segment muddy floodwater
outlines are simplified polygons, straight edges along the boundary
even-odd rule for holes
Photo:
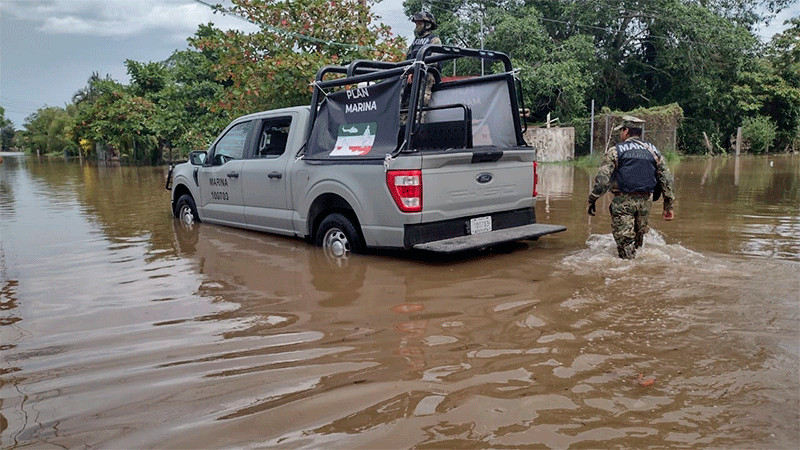
[[[567,225],[568,231],[511,246],[444,259],[406,252],[357,255],[345,264],[331,264],[320,249],[299,240],[204,224],[186,230],[171,217],[164,167],[120,167],[7,155],[0,167],[0,448],[200,448],[257,447],[312,448],[701,447],[797,448],[800,443],[800,155],[685,160],[674,165],[677,199],[674,222],[660,220],[660,202],[652,209],[652,231],[635,261],[618,260],[611,235],[607,198],[600,201],[596,218],[586,216],[586,198],[595,169],[553,164],[542,166],[537,215],[540,222]]]

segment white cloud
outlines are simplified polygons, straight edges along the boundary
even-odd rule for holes
[[[378,3],[371,6],[373,12],[380,18],[379,21],[391,27],[394,34],[408,39],[413,38],[414,25],[405,15],[403,9],[402,0],[383,0]]]
[[[117,36],[128,36],[144,33],[165,33],[168,38],[182,40],[193,34],[201,23],[213,22],[216,26],[225,29],[240,29],[253,32],[257,27],[238,18],[215,13],[210,7],[192,0],[5,0],[2,4],[2,12],[34,23],[38,31],[43,33],[108,37]]]
[[[237,29],[252,33],[259,28],[238,17],[216,13],[208,4],[222,3],[230,6],[230,0],[11,0],[1,0],[0,11],[16,19],[33,23],[36,31],[49,35],[70,35],[104,37],[126,37],[144,33],[164,33],[164,39],[181,41],[194,34],[199,24],[213,22],[220,29]],[[383,0],[370,6],[381,17],[381,21],[390,26],[397,35],[409,38],[413,33],[413,25],[403,14],[402,0]]]

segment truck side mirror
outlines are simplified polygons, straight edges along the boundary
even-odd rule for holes
[[[192,165],[197,165],[201,166],[204,165],[207,159],[207,153],[204,151],[194,151],[190,153],[189,160]]]

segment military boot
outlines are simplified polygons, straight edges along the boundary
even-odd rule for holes
[[[618,247],[618,253],[620,258],[625,259],[634,259],[636,250],[634,244],[630,244]]]
[[[635,237],[635,249],[638,249],[642,247],[643,243],[644,235],[640,234],[637,234]]]

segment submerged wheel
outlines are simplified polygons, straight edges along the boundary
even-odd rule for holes
[[[316,235],[316,244],[323,247],[325,254],[334,259],[346,259],[353,253],[357,253],[361,251],[363,246],[361,239],[356,229],[350,219],[343,215],[338,213],[334,213],[326,217],[319,226]]]
[[[176,205],[176,210],[175,212],[177,217],[186,227],[191,228],[195,222],[200,222],[195,203],[190,194],[184,194],[179,199]]]

